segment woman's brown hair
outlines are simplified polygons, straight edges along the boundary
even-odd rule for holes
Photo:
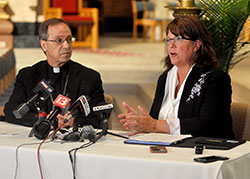
[[[215,52],[212,46],[212,42],[209,34],[205,26],[201,20],[198,17],[194,16],[179,16],[172,20],[167,27],[166,31],[166,35],[170,32],[176,36],[180,36],[184,37],[189,38],[194,41],[196,40],[200,40],[201,44],[200,48],[196,51],[196,55],[195,53],[193,59],[197,66],[202,69],[208,66],[213,67],[217,67],[218,65]],[[162,60],[164,60],[165,66],[168,69],[172,67],[173,66],[171,63],[169,56],[167,56]]]

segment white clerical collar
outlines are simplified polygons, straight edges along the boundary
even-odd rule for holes
[[[53,67],[53,72],[56,73],[60,73],[60,67]]]

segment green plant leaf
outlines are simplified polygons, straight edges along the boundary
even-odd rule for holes
[[[232,67],[239,62],[239,60],[233,61],[234,54],[240,50],[237,40],[244,25],[247,19],[250,14],[250,0],[200,0],[197,5],[202,8],[202,14],[201,18],[204,22],[209,32],[212,39],[213,44],[216,54],[218,62],[219,60],[220,65],[225,72],[229,72]],[[242,56],[241,59],[245,59]],[[249,51],[247,53],[243,53],[246,55]]]

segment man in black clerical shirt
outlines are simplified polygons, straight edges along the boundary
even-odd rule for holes
[[[20,119],[16,119],[13,112],[19,105],[28,101],[34,94],[33,90],[39,82],[43,79],[52,81],[53,87],[55,89],[49,97],[41,104],[41,108],[49,115],[54,108],[53,102],[59,94],[68,96],[73,103],[78,97],[84,95],[90,98],[92,106],[98,105],[100,103],[104,102],[104,93],[102,85],[102,81],[99,73],[78,63],[72,61],[70,58],[72,54],[72,33],[68,25],[62,19],[54,18],[45,21],[40,25],[39,34],[40,44],[42,49],[45,54],[47,59],[39,62],[32,66],[21,69],[16,78],[13,92],[9,100],[6,104],[4,110],[7,122],[28,126],[33,126],[37,119],[38,112],[35,106],[32,106],[28,114]],[[88,118],[80,121],[80,124],[85,125],[90,124],[97,128],[100,128],[100,119],[96,118]],[[59,119],[57,123],[62,124],[68,114],[63,116],[60,114],[56,117]],[[70,120],[66,125],[73,126],[73,120]]]

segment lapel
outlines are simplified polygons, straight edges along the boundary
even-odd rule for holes
[[[74,101],[80,96],[76,96],[80,93],[77,90],[79,89],[80,79],[79,73],[79,69],[71,60],[70,62],[68,75],[68,82],[66,90],[66,95],[67,95],[72,99],[70,100]]]
[[[169,73],[165,72],[162,76],[161,80],[159,82],[159,87],[160,87],[158,92],[159,100],[158,99],[159,103],[158,101],[159,104],[157,105],[161,106],[164,96],[165,92],[165,90],[167,75]]]
[[[206,73],[208,71],[206,70],[199,70],[196,65],[195,65],[189,75],[187,80],[186,81],[181,98],[179,107],[178,116],[179,117],[181,117],[183,114],[191,112],[193,110],[194,106],[196,106],[196,108],[199,108],[201,97],[203,93],[202,92],[204,89],[205,84],[199,84],[201,79],[201,75]],[[192,89],[197,85],[200,85],[201,89],[200,87],[199,93],[202,93],[202,94],[197,95],[198,92],[194,93],[193,96],[194,97],[189,97],[192,96],[191,93]],[[191,109],[192,107],[192,110]]]
[[[191,91],[194,85],[198,80],[200,78],[200,74],[201,74],[196,66],[194,66],[187,79],[185,84],[181,98],[180,104],[186,102],[186,101],[191,93]]]
[[[34,79],[39,81],[37,83],[43,79],[47,81],[48,79],[49,81],[48,77],[47,60],[41,61],[41,64],[38,66],[37,71],[36,73],[38,74],[34,76],[39,77],[36,79]]]

